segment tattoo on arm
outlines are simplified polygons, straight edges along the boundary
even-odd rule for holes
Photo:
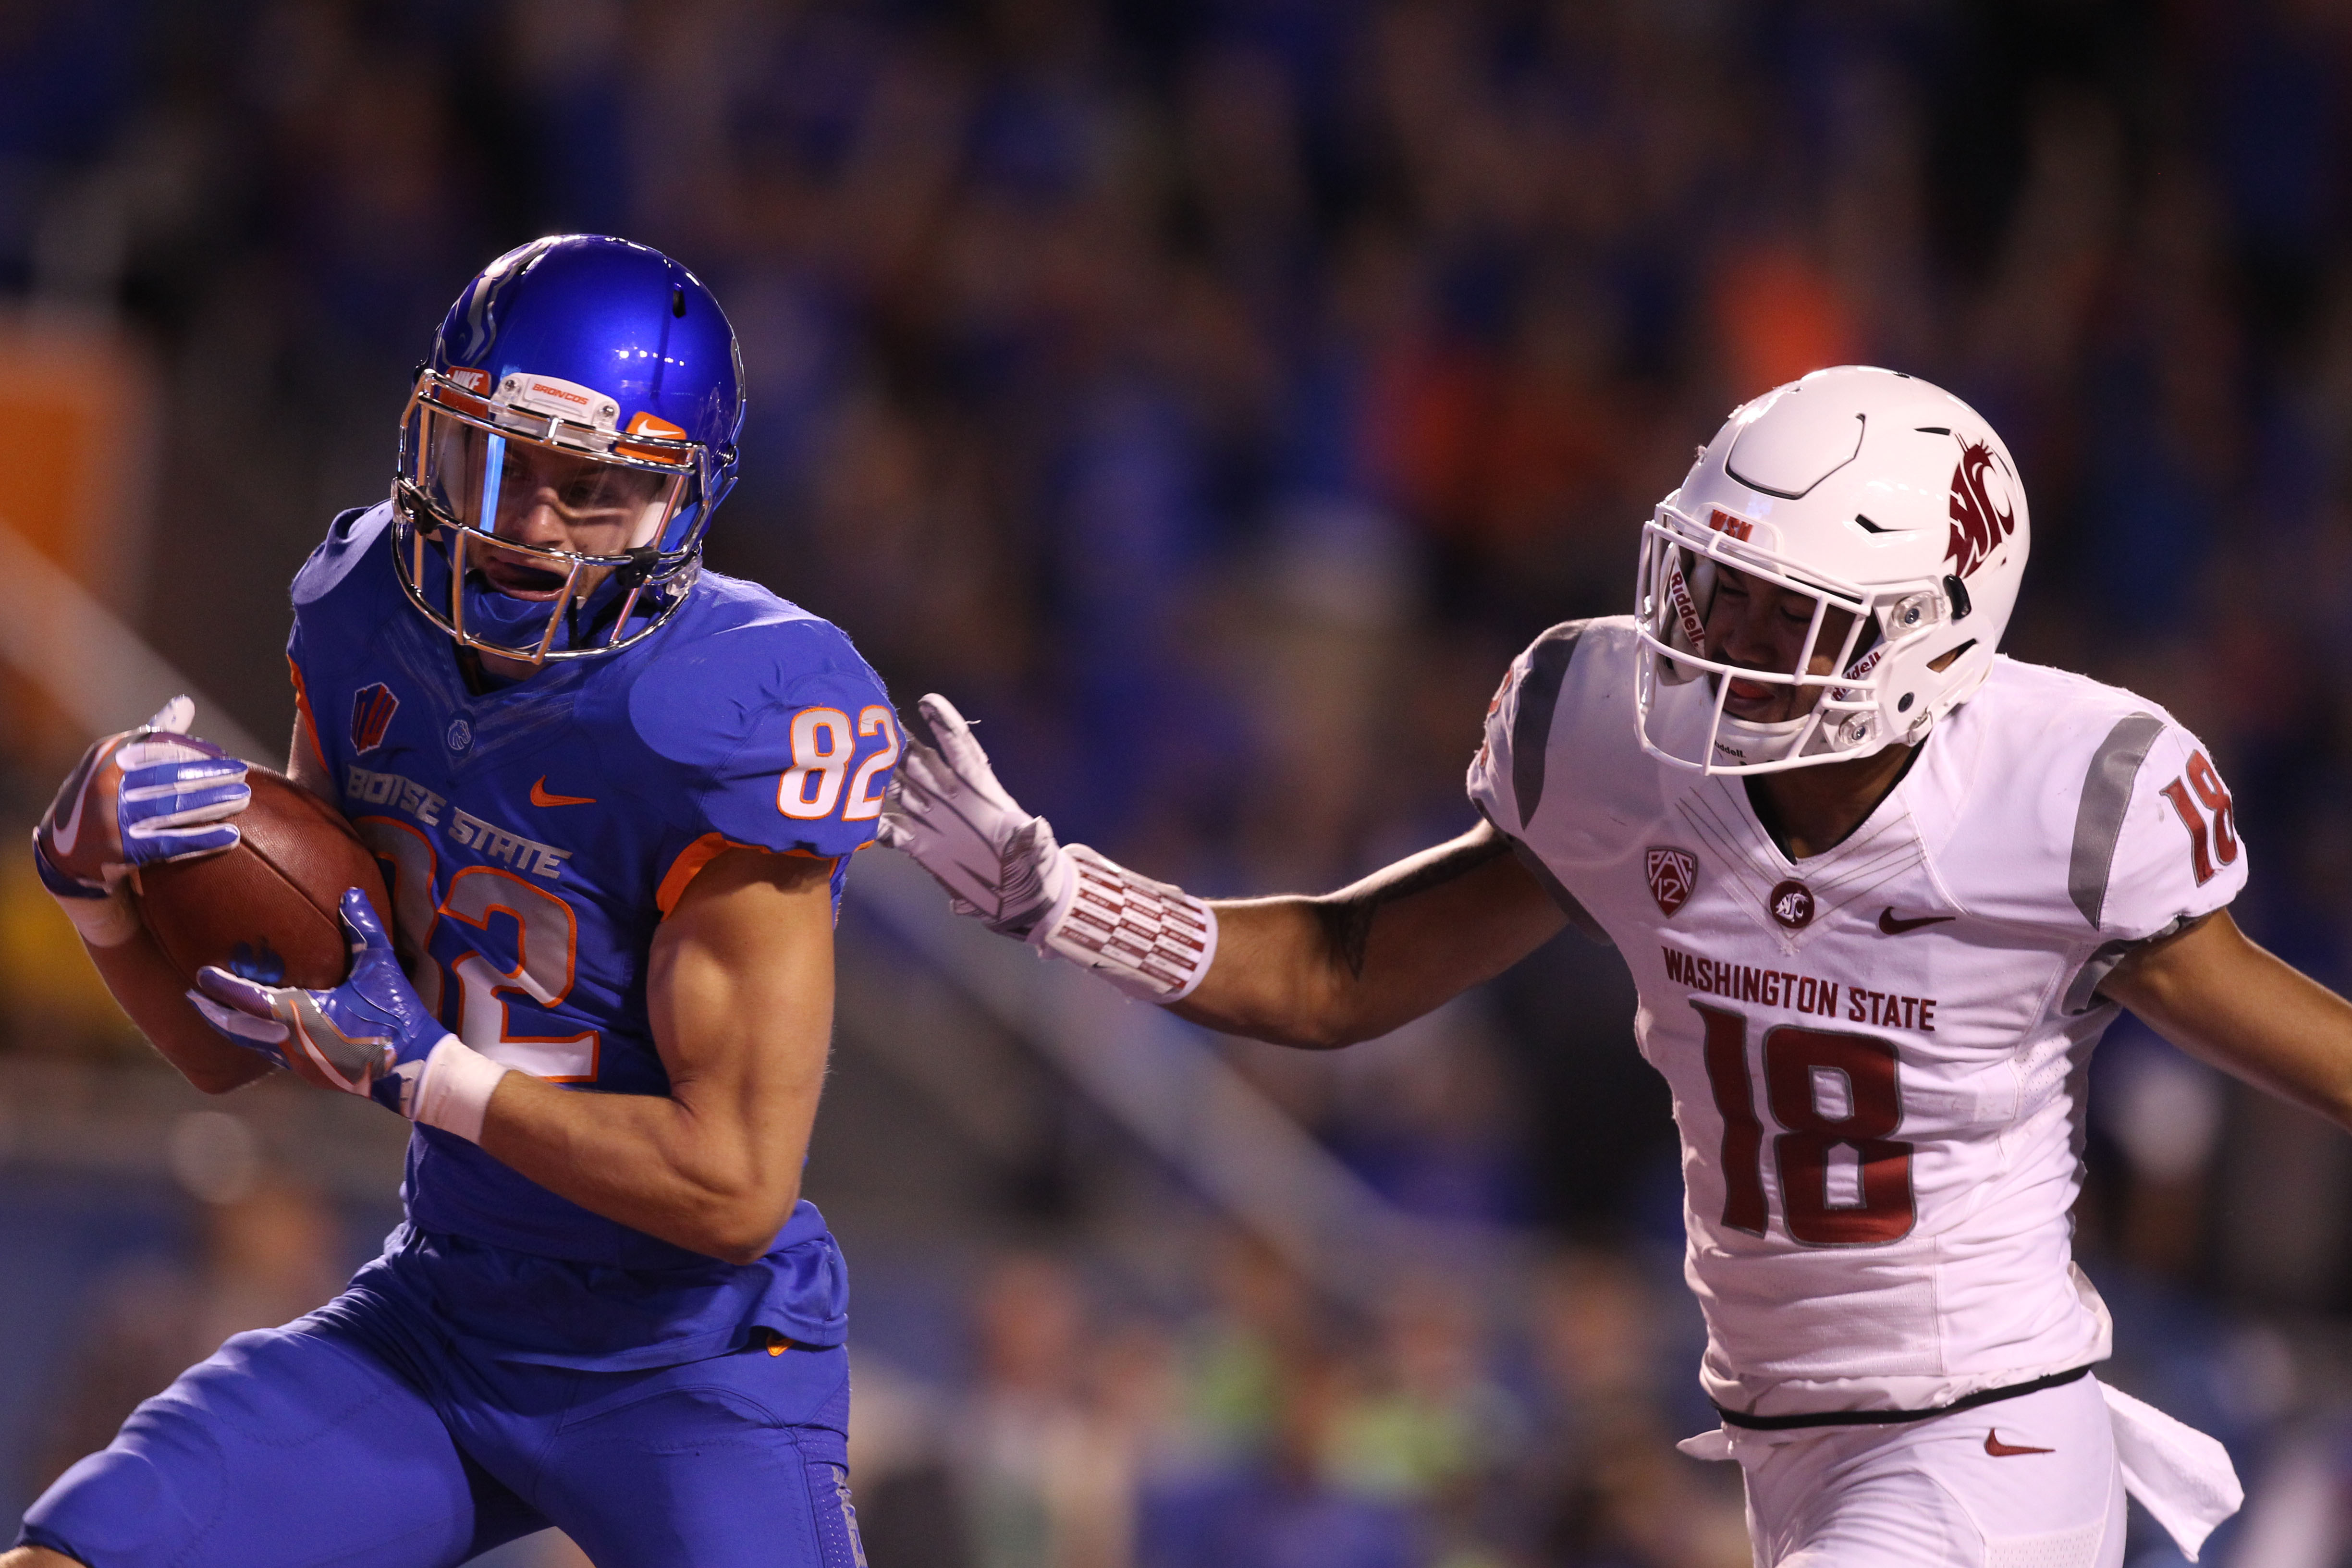
[[[1510,841],[1498,832],[1488,837],[1454,845],[1429,861],[1388,879],[1381,873],[1346,890],[1314,901],[1311,907],[1321,929],[1327,960],[1336,965],[1344,965],[1352,978],[1362,977],[1370,931],[1381,906],[1455,880],[1493,860],[1511,853]]]

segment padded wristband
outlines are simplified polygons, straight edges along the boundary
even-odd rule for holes
[[[1178,888],[1145,879],[1080,843],[1063,848],[1073,875],[1070,886],[1028,938],[1039,949],[1074,962],[1132,995],[1163,1005],[1181,1001],[1194,991],[1211,968],[1218,940],[1218,920],[1208,904]]]
[[[453,1036],[445,1036],[426,1058],[425,1068],[409,1103],[410,1119],[478,1144],[491,1096],[502,1078],[512,1069],[472,1050]]]

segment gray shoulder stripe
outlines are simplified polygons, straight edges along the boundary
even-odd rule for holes
[[[1554,711],[1569,665],[1587,622],[1576,621],[1560,624],[1545,634],[1532,651],[1529,669],[1520,687],[1512,737],[1512,781],[1521,829],[1532,821],[1545,788],[1546,757]]]
[[[2115,855],[2137,772],[2155,739],[2163,731],[2163,721],[2149,713],[2134,713],[2117,721],[2095,752],[2084,784],[2073,840],[2068,885],[2073,902],[2093,929],[2100,925]]]

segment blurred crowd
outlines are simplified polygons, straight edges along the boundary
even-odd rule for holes
[[[957,1407],[943,1413],[889,1375],[864,1375],[851,1462],[862,1472],[869,1552],[879,1562],[954,1568],[1496,1568],[1522,1563],[1742,1565],[1748,1561],[1737,1479],[1677,1458],[1659,1415],[1669,1367],[1657,1291],[1673,1287],[1623,1257],[1571,1251],[1537,1264],[1501,1311],[1438,1274],[1400,1279],[1375,1312],[1339,1321],[1263,1248],[1228,1235],[1205,1241],[1204,1296],[1175,1319],[1153,1315],[1062,1257],[1021,1251],[998,1258],[977,1281],[971,1300],[971,1375]]]
[[[163,447],[142,631],[259,733],[283,733],[283,583],[335,511],[383,495],[406,382],[448,300],[488,257],[544,231],[616,231],[671,251],[709,281],[740,333],[751,387],[743,483],[714,531],[711,558],[843,624],[904,703],[940,689],[977,719],[1010,786],[1061,832],[1206,893],[1328,887],[1470,825],[1460,785],[1486,698],[1511,654],[1552,621],[1628,608],[1636,527],[1730,406],[1817,364],[1874,362],[1926,374],[1976,404],[2008,437],[2033,501],[2034,558],[2010,650],[2134,685],[2200,731],[2231,784],[2256,869],[2241,923],[2323,980],[2352,983],[2352,691],[2330,658],[2352,610],[2352,14],[2335,0],[774,0],[0,1],[0,298],[121,321],[161,367]],[[1483,1292],[1418,1279],[1374,1311],[1336,1314],[1239,1244],[1215,1246],[1203,1300],[1129,1311],[1083,1240],[1023,1214],[1035,1245],[969,1279],[971,1359],[952,1386],[874,1372],[865,1509],[882,1564],[1694,1564],[1740,1560],[1718,1476],[1674,1457],[1693,1356],[1654,1327],[1675,1311],[1676,1174],[1663,1090],[1627,1047],[1631,996],[1613,957],[1561,942],[1495,987],[1449,1050],[1354,1073],[1236,1050],[1241,1067],[1400,1207],[1563,1245]],[[2080,1241],[2147,1390],[2263,1458],[2267,1442],[2329,1432],[2352,1206],[2352,1145],[2307,1117],[2245,1095],[2126,1024],[2101,1057]],[[31,915],[24,879],[0,880],[6,1049],[102,1034]],[[56,760],[0,738],[11,816],[29,820]]]

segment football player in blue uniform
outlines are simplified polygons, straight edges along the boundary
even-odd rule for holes
[[[496,260],[457,300],[415,384],[390,500],[340,516],[294,581],[295,778],[344,809],[385,868],[394,917],[388,931],[356,890],[342,905],[355,963],[344,985],[314,993],[214,969],[184,994],[122,892],[137,866],[226,848],[249,793],[242,764],[189,736],[186,701],[92,749],[35,836],[37,860],[120,1001],[167,1058],[202,1089],[224,1091],[278,1066],[411,1118],[403,1226],[336,1301],[282,1329],[237,1335],[139,1412],[37,1500],[0,1568],[452,1565],[525,1531],[559,1524],[604,1568],[862,1563],[846,1478],[845,1271],[800,1181],[829,1044],[834,924],[846,858],[871,838],[901,741],[884,687],[838,629],[755,585],[700,570],[704,532],[736,476],[741,372],[732,331],[708,290],[667,257],[614,238],[542,238]]]

